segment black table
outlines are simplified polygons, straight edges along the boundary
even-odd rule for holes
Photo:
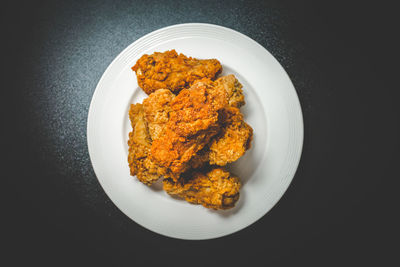
[[[6,212],[2,219],[6,223],[3,241],[8,249],[2,252],[14,266],[40,265],[45,266],[162,266],[203,266],[226,265],[251,266],[262,263],[269,266],[386,266],[394,262],[398,246],[389,244],[398,237],[395,220],[399,210],[394,183],[400,177],[396,167],[399,161],[400,143],[399,110],[396,96],[395,37],[398,33],[394,7],[354,2],[345,4],[312,2],[290,4],[285,1],[170,1],[92,1],[52,1],[36,3],[18,1],[13,4],[5,3],[2,8],[3,62],[2,119],[3,174]],[[279,203],[264,217],[246,229],[226,237],[203,241],[184,241],[161,236],[143,228],[121,213],[105,194],[95,176],[89,158],[86,140],[87,115],[91,98],[97,83],[108,65],[124,48],[143,35],[165,26],[187,22],[202,22],[222,25],[246,34],[261,44],[277,58],[291,77],[300,99],[304,115],[305,137],[302,158],[293,182]]]

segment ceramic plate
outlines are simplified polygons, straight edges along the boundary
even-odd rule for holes
[[[197,24],[181,24],[163,28],[148,34],[134,42],[119,54],[106,70],[99,82],[92,99],[89,111],[87,133],[89,153],[96,176],[106,193],[119,209],[134,221],[144,227],[162,235],[183,239],[210,239],[230,234],[245,228],[265,215],[277,202],[288,187],[296,171],[301,155],[303,140],[303,123],[301,109],[297,95],[292,83],[281,65],[266,49],[250,38],[234,30],[215,25]],[[243,85],[246,103],[242,110],[246,121],[254,128],[254,137],[251,149],[241,158],[229,167],[230,171],[241,178],[242,184],[239,201],[233,209],[222,211],[211,210],[171,197],[162,190],[160,183],[149,188],[130,175],[127,159],[128,153],[128,134],[131,129],[128,112],[131,103],[141,102],[147,96],[138,86],[135,73],[130,69],[143,54],[150,54],[156,51],[162,52],[173,48],[179,53],[202,59],[215,58],[221,62],[224,71],[221,75],[234,74]]]

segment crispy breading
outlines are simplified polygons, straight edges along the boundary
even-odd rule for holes
[[[215,59],[207,59],[201,60],[186,56],[182,54],[178,54],[175,50],[170,50],[162,53],[156,52],[150,55],[145,54],[140,58],[132,68],[132,70],[136,72],[138,84],[148,95],[159,89],[167,89],[176,94],[184,88],[188,88],[197,80],[205,78],[215,79],[217,75],[221,72],[222,67],[219,61]]]
[[[129,148],[128,161],[130,169],[130,172],[132,176],[136,175],[139,180],[145,184],[150,185],[160,178],[160,174],[158,172],[158,167],[148,157],[150,150],[151,145],[151,141],[150,137],[144,117],[143,108],[143,104],[132,104],[129,111],[129,117],[131,121],[132,130],[129,134],[129,138],[128,143]]]
[[[159,138],[154,140],[151,147],[151,157],[157,164],[167,169],[167,173],[163,173],[164,176],[173,178],[176,181],[181,173],[188,169],[189,165],[188,163],[195,155],[200,150],[209,142],[211,138],[219,132],[220,125],[218,123],[219,111],[227,105],[227,93],[221,88],[217,88],[210,86],[207,82],[199,81],[194,84],[190,89],[183,89],[170,103],[171,112],[169,121],[166,124],[162,133]]]
[[[218,210],[221,209],[228,209],[233,207],[239,198],[239,190],[241,186],[239,178],[233,176],[228,172],[220,168],[215,168],[205,174],[198,172],[189,173],[187,177],[183,177],[175,183],[172,179],[164,179],[163,184],[163,188],[168,194],[180,197],[193,204],[200,204],[205,207]]]
[[[218,88],[222,88],[226,91],[227,95],[228,103],[229,106],[234,107],[240,108],[241,106],[245,105],[245,103],[243,91],[243,86],[233,74],[229,74],[231,75],[222,76],[214,81],[210,80],[212,79],[204,78],[198,81],[193,82],[196,83],[200,81],[207,84],[208,86]]]
[[[242,85],[233,74],[232,74],[218,78],[215,82],[215,86],[221,86],[227,91],[228,95],[228,103],[230,106],[239,108],[245,104],[244,96],[243,94]]]
[[[129,154],[128,159],[131,175],[136,175],[141,182],[150,185],[163,176],[164,177],[163,188],[168,194],[180,197],[191,203],[200,204],[208,208],[217,209],[228,209],[233,207],[239,198],[240,183],[239,178],[232,175],[224,169],[215,165],[223,166],[238,159],[250,148],[253,132],[252,128],[245,122],[239,108],[245,104],[242,86],[233,74],[215,79],[223,68],[217,59],[200,60],[180,54],[173,50],[162,53],[156,52],[151,55],[143,55],[131,69],[136,72],[138,84],[149,96],[140,104],[131,105],[129,115],[133,131],[129,133]]]
[[[223,124],[221,133],[213,139],[209,149],[209,163],[222,166],[235,161],[241,157],[250,147],[253,134],[253,129],[243,120],[243,116],[239,109],[235,107],[226,107],[221,113],[221,120]]]
[[[143,100],[143,106],[145,117],[149,130],[150,135],[152,140],[157,139],[163,128],[169,119],[169,114],[171,110],[169,103],[174,99],[175,95],[170,91],[166,89],[160,89],[149,95],[149,97]],[[228,102],[229,105],[235,107],[239,107],[245,104],[242,86],[233,74],[225,76],[219,78],[214,82],[208,79],[202,79],[201,82],[213,87],[222,86],[225,90],[227,92]]]
[[[143,100],[143,106],[144,114],[148,127],[151,139],[154,140],[158,138],[163,129],[165,125],[169,120],[169,113],[172,111],[169,105],[171,101],[176,97],[170,90],[164,89],[160,89],[149,95],[146,99]]]

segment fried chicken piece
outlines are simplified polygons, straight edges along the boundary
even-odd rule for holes
[[[143,106],[142,104],[132,104],[129,113],[129,117],[131,121],[132,130],[129,134],[129,138],[128,143],[129,148],[128,161],[130,169],[130,173],[132,176],[136,175],[138,179],[146,185],[150,185],[160,178],[160,175],[157,171],[159,167],[153,163],[148,157],[149,151],[150,153],[151,141],[150,136],[144,119]]]
[[[148,95],[159,89],[166,89],[171,90],[175,95],[184,88],[188,88],[197,80],[205,78],[215,79],[217,75],[221,72],[222,67],[219,61],[215,59],[209,59],[201,60],[186,56],[182,54],[178,54],[175,50],[171,50],[162,53],[156,52],[150,55],[145,54],[140,58],[132,68],[132,70],[136,72],[138,84]]]
[[[239,109],[235,107],[226,107],[221,114],[221,120],[223,121],[223,125],[221,134],[214,138],[210,146],[209,157],[209,163],[222,166],[235,161],[241,157],[250,147],[253,134],[253,129],[243,120],[243,116]]]
[[[233,74],[232,74],[218,78],[215,82],[216,87],[217,86],[221,86],[225,89],[228,94],[228,103],[230,106],[239,108],[245,104],[244,96],[243,94],[242,85]]]
[[[153,140],[151,148],[151,159],[167,170],[161,174],[168,178],[172,178],[175,182],[178,179],[180,174],[187,170],[190,166],[189,162],[195,155],[199,151],[209,142],[211,138],[219,132],[220,128],[218,121],[219,111],[227,105],[227,94],[222,88],[214,87],[206,80],[197,81],[190,89],[183,89],[170,103],[171,110],[169,121],[166,123],[162,133],[158,139]]]
[[[169,104],[176,96],[170,91],[166,89],[160,89],[155,92],[149,95],[148,98],[144,99],[143,102],[144,117],[147,124],[151,139],[153,140],[158,139],[165,125],[169,120],[169,114],[171,111]],[[199,168],[207,162],[209,157],[208,150],[203,149],[195,154],[191,160],[190,159],[189,166],[192,168]]]
[[[152,140],[157,139],[163,128],[169,119],[169,114],[171,110],[169,103],[173,100],[175,96],[170,90],[164,89],[160,89],[149,95],[149,97],[143,100],[143,108],[150,135]],[[218,78],[214,84],[211,80],[203,79],[202,82],[206,83],[210,86],[222,86],[226,91],[228,95],[228,103],[230,106],[239,107],[245,104],[243,95],[242,86],[239,82],[234,75],[229,75]]]
[[[153,140],[157,139],[160,135],[165,125],[169,120],[169,113],[172,111],[169,105],[171,101],[176,97],[170,90],[164,89],[160,89],[149,95],[146,99],[143,100],[143,104],[144,116],[147,123],[151,139]]]
[[[193,204],[200,204],[207,208],[210,208],[218,210],[223,209],[228,209],[233,207],[239,198],[240,181],[238,177],[233,176],[228,172],[220,168],[216,168],[204,174],[199,172],[190,173],[190,177],[181,178],[177,183],[170,179],[164,179],[163,184],[163,188],[168,194],[180,197]]]

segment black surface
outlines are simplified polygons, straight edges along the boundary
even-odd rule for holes
[[[2,221],[6,223],[3,242],[8,248],[2,252],[10,261],[9,265],[74,266],[88,265],[127,266],[207,266],[222,265],[253,266],[261,263],[270,266],[386,266],[397,263],[398,243],[397,217],[399,210],[395,182],[400,176],[398,171],[400,123],[397,95],[398,85],[395,81],[397,72],[397,46],[394,39],[398,34],[396,8],[380,3],[323,3],[319,1],[293,4],[282,1],[255,2],[251,1],[187,1],[183,2],[125,1],[56,1],[35,3],[18,1],[13,4],[2,3],[1,13],[3,65],[2,113],[3,181],[5,212]],[[263,45],[280,61],[293,81],[302,105],[305,127],[304,150],[298,171],[289,189],[277,205],[264,217],[246,229],[223,238],[205,241],[185,241],[164,237],[144,229],[122,214],[108,198],[98,183],[90,163],[86,141],[86,120],[91,97],[102,74],[117,54],[142,35],[162,27],[185,22],[204,22],[218,24],[240,31]]]

